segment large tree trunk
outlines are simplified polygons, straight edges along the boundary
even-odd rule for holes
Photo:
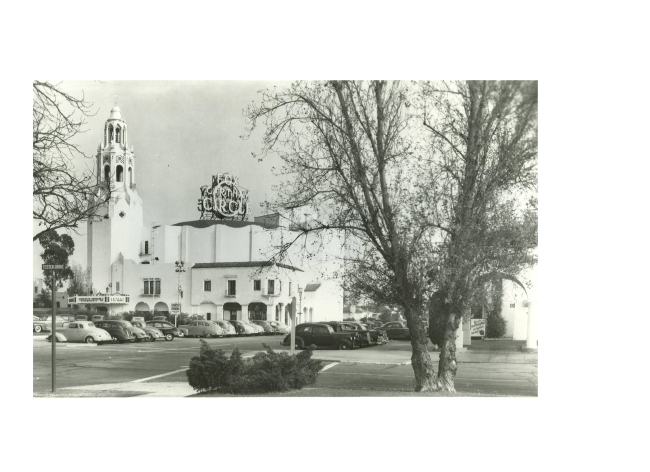
[[[410,309],[406,308],[405,313],[411,337],[412,352],[411,361],[416,380],[415,392],[426,391],[438,391],[439,389],[433,362],[427,348],[429,342],[428,335],[428,315],[422,308],[418,309]]]
[[[460,314],[458,317],[454,312],[457,310],[451,310],[448,316],[444,334],[443,343],[442,343],[439,361],[438,383],[440,391],[455,392],[455,388],[454,383],[457,370],[456,351],[456,335],[460,320]]]

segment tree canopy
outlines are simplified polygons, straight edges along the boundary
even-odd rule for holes
[[[262,124],[264,129],[261,157],[270,152],[278,153],[284,164],[280,172],[288,177],[269,207],[284,213],[307,206],[315,212],[309,224],[298,227],[300,235],[280,245],[278,255],[286,254],[288,247],[312,233],[339,232],[345,235],[345,257],[342,270],[348,290],[382,304],[401,305],[411,333],[412,361],[418,390],[452,390],[456,368],[454,339],[466,305],[482,283],[502,272],[513,275],[535,260],[532,250],[536,244],[537,82],[493,82],[409,83],[378,81],[329,81],[325,82],[297,82],[284,89],[263,90],[261,103],[250,106],[245,113],[249,121],[249,133]],[[449,310],[444,315],[444,341],[437,379],[427,350],[430,300],[436,295]],[[529,203],[522,206],[522,194],[529,197]]]
[[[38,231],[32,236],[35,242],[45,231],[61,229],[76,229],[79,223],[98,215],[101,208],[110,196],[110,188],[106,188],[104,193],[98,193],[97,178],[93,170],[81,171],[75,167],[75,160],[86,157],[74,140],[77,135],[84,132],[85,117],[90,116],[92,104],[88,103],[83,97],[77,98],[63,91],[59,85],[44,81],[33,81],[33,219],[38,221]]]

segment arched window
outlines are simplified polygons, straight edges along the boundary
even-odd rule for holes
[[[119,125],[117,126],[116,127],[116,143],[120,143],[121,145],[121,129]]]
[[[122,182],[123,180],[123,167],[120,165],[119,164],[116,168],[116,181],[118,182]]]
[[[104,169],[104,180],[105,182],[109,182],[110,178],[110,166],[108,165],[106,165]]]
[[[111,143],[113,142],[113,126],[111,125],[109,125],[108,130],[108,142]]]
[[[130,166],[128,171],[129,173],[129,186],[132,187],[133,185],[133,180],[132,169]]]

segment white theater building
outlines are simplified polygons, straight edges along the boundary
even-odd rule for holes
[[[288,307],[295,297],[298,311],[298,322],[333,320],[343,320],[343,291],[335,281],[319,280],[319,274],[309,268],[323,262],[313,259],[307,263],[295,252],[291,258],[292,264],[273,264],[269,262],[270,247],[297,234],[281,224],[279,215],[258,216],[252,221],[202,219],[169,225],[143,226],[144,205],[136,186],[136,158],[120,110],[116,105],[105,125],[103,139],[97,150],[96,163],[102,193],[111,183],[114,190],[102,216],[87,222],[88,264],[95,295],[70,297],[69,303],[110,314],[129,311],[148,312],[171,312],[172,304],[180,303],[182,312],[211,319],[262,319],[289,322]],[[184,271],[178,271],[177,262],[182,262]],[[319,257],[328,257],[325,250]]]

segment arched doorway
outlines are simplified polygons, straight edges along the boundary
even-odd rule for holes
[[[249,304],[248,308],[249,318],[251,320],[267,320],[267,305],[263,303],[258,302],[254,302]]]
[[[240,304],[231,302],[223,305],[224,317],[225,320],[237,320],[241,312],[242,308]]]
[[[150,313],[150,308],[147,303],[143,302],[138,302],[135,307],[135,311],[139,313]]]
[[[154,308],[154,312],[159,312],[164,315],[167,315],[169,311],[169,308],[167,304],[163,302],[159,302],[155,304]]]
[[[210,302],[204,302],[199,305],[199,315],[203,317],[203,319],[208,320],[217,320],[217,307],[214,303]]]

